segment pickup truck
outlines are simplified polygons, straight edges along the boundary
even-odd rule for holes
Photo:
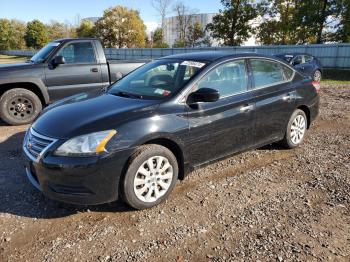
[[[60,39],[49,43],[25,63],[20,64],[0,65],[0,118],[7,123],[11,125],[20,125],[32,122],[46,105],[58,100],[78,93],[85,92],[104,90],[112,83],[118,80],[135,69],[148,62],[147,60],[130,61],[120,60],[107,60],[105,56],[103,48],[99,40],[93,39]]]

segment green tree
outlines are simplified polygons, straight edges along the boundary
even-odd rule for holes
[[[48,40],[51,41],[57,39],[59,39],[64,38],[69,36],[67,31],[67,27],[64,23],[60,23],[56,21],[51,21],[51,23],[47,25],[47,32]]]
[[[11,49],[16,50],[22,49],[26,49],[26,44],[24,38],[26,31],[26,23],[23,22],[15,19],[13,19],[10,21],[11,25],[11,30],[10,45]]]
[[[46,26],[41,22],[38,20],[33,20],[27,24],[26,32],[25,37],[26,45],[31,48],[38,49],[42,48],[44,45],[48,43],[48,34]]]
[[[332,26],[331,32],[327,32],[327,40],[330,41],[335,42],[350,43],[350,1],[346,0],[339,0],[337,4],[338,15],[336,19],[337,21],[333,27]]]
[[[203,30],[201,23],[197,22],[195,22],[195,23],[189,26],[187,38],[187,45],[191,47],[194,47],[202,43],[202,41],[205,35],[205,30]]]
[[[299,0],[275,0],[273,1],[265,2],[264,10],[266,11],[265,15],[257,30],[257,38],[259,42],[266,45],[275,44],[301,44],[308,39],[308,35],[304,34],[302,38],[299,36],[306,32],[301,31],[301,26],[300,20],[302,19],[298,11],[298,4]]]
[[[26,27],[25,23],[17,20],[0,19],[0,50],[20,49],[24,49],[26,48],[24,38]]]
[[[153,46],[155,48],[167,48],[169,47],[168,44],[163,42],[163,32],[162,28],[158,28],[153,32],[152,36]]]
[[[232,46],[241,44],[250,37],[250,35],[255,31],[250,22],[258,16],[259,12],[258,13],[259,4],[256,3],[256,1],[246,0],[221,0],[221,4],[223,5],[223,8],[218,15],[214,16],[212,23],[208,24],[207,28],[211,33],[212,37],[221,41],[224,45],[228,45]]]
[[[10,39],[11,37],[11,24],[9,20],[7,19],[0,19],[0,50],[7,50],[11,49]]]
[[[95,26],[93,22],[88,20],[83,20],[80,25],[76,30],[77,36],[80,37],[94,37],[96,35]]]
[[[116,47],[120,48],[127,47],[129,48],[134,47],[144,47],[145,45],[146,31],[145,33],[146,27],[142,19],[141,19],[138,11],[121,6],[116,6],[116,7],[105,10],[102,18],[97,21],[96,26],[96,33],[98,37],[100,37],[105,47],[110,47],[108,48]]]

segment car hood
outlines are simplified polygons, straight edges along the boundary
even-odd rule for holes
[[[159,100],[144,100],[121,97],[106,93],[105,94],[97,93],[83,93],[59,101],[45,109],[41,115],[34,123],[32,128],[39,133],[46,136],[59,139],[69,139],[81,135],[111,129],[115,129],[124,122],[132,118],[136,118],[153,112],[159,104]]]
[[[34,65],[31,63],[17,63],[15,64],[4,64],[0,65],[0,71],[12,70],[21,69],[26,67],[30,67]]]

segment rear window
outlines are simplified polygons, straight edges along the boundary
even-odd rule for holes
[[[286,72],[289,77],[291,72],[288,71],[288,69],[284,69],[285,66],[280,63],[268,60],[258,59],[254,59],[250,60],[255,86],[255,88],[261,88],[261,87],[273,85],[278,83],[286,81]]]

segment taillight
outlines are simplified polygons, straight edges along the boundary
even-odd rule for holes
[[[320,82],[318,81],[313,81],[312,84],[315,88],[317,93],[321,92],[320,91]]]

